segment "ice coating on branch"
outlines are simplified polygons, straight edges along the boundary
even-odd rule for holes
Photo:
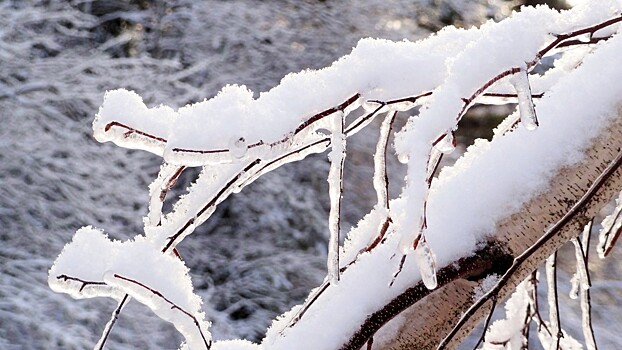
[[[448,154],[454,151],[456,146],[456,141],[453,132],[447,132],[439,141],[435,146],[440,152],[444,154]]]
[[[597,350],[596,340],[592,326],[591,305],[590,291],[587,287],[580,290],[580,301],[582,316],[581,314],[582,328],[587,350]],[[584,284],[591,287],[591,281],[589,273],[589,250],[591,233],[593,222],[592,220],[588,225],[585,226],[580,242],[583,248],[583,252],[585,264],[585,274],[584,276],[586,280]]]
[[[580,285],[583,289],[589,289],[591,286],[589,275],[586,264],[587,264],[585,248],[579,238],[577,238],[572,240],[575,250],[575,255],[577,267],[576,275]],[[592,224],[588,224],[585,228],[583,234],[586,235],[585,230],[591,229]]]
[[[216,341],[212,346],[211,350],[262,350],[263,348],[259,345],[243,340],[226,340],[222,341]]]
[[[537,327],[537,334],[541,344],[544,349],[555,349],[556,341],[557,337],[551,335],[547,330],[547,328],[552,326],[547,322],[545,323],[548,327]],[[583,346],[575,339],[566,332],[566,331],[561,330],[562,336],[559,342],[559,348],[566,350],[583,350]]]
[[[163,163],[158,174],[158,176],[149,186],[149,192],[150,196],[149,205],[149,212],[147,216],[144,220],[146,226],[156,226],[160,223],[162,215],[162,208],[165,195],[172,183],[174,177],[178,176],[178,172],[181,170],[179,166]]]
[[[612,248],[616,237],[620,236],[620,231],[622,231],[622,193],[621,191],[616,201],[616,206],[612,213],[603,219],[602,223],[602,227],[599,233],[599,243],[597,247],[597,251],[601,259],[606,257],[606,253]]]
[[[553,339],[548,347],[542,343],[547,349],[554,350],[558,347],[554,345],[560,343],[559,336],[562,331],[560,321],[559,307],[558,304],[559,302],[557,292],[557,265],[556,267],[557,252],[554,252],[551,256],[546,259],[545,266],[547,285],[547,298],[549,309],[549,324],[551,336]]]
[[[195,227],[209,218],[214,211],[217,205],[233,193],[234,187],[232,183],[235,179],[241,178],[239,174],[243,173],[243,169],[249,165],[242,161],[230,164],[224,164],[216,168],[203,168],[195,182],[190,186],[188,194],[181,197],[175,204],[172,211],[163,217],[159,226],[146,226],[146,234],[155,244],[159,244],[163,247],[169,243],[171,237],[176,237],[173,246],[193,231]]]
[[[152,108],[147,107],[140,96],[134,92],[123,89],[119,89],[106,92],[103,103],[93,123],[94,137],[100,142],[112,141],[119,146],[134,149],[141,149],[162,156],[168,134],[177,117],[177,113],[172,108],[162,105]]]
[[[610,8],[600,6],[593,8],[578,8],[562,13],[546,8],[524,8],[510,18],[499,23],[487,23],[480,28],[478,38],[453,54],[444,61],[445,79],[433,92],[429,105],[424,105],[419,116],[410,119],[403,130],[397,135],[395,145],[399,156],[409,159],[407,183],[402,195],[406,200],[405,211],[396,223],[400,235],[413,235],[413,229],[419,216],[412,213],[421,211],[426,200],[425,184],[427,175],[424,171],[432,143],[447,130],[452,130],[464,111],[465,103],[463,99],[483,93],[482,87],[489,83],[493,77],[507,70],[525,66],[525,62],[533,61],[539,50],[554,39],[549,33],[566,33],[585,23],[608,19],[616,14]],[[620,4],[611,2],[612,6]]]
[[[101,296],[121,299],[124,294],[112,287],[103,284],[103,273],[108,270],[112,260],[114,260],[122,244],[120,241],[111,241],[102,230],[88,226],[80,229],[75,233],[72,241],[65,246],[48,273],[48,283],[53,291],[70,294],[73,298],[88,298]],[[90,282],[85,284],[82,282]]]
[[[521,68],[510,80],[516,91],[518,100],[518,106],[520,114],[520,120],[523,126],[528,130],[535,130],[538,126],[538,121],[535,108],[532,97],[532,93],[527,71],[525,68]]]
[[[386,162],[386,150],[392,126],[396,113],[392,112],[387,114],[380,127],[380,132],[374,156],[374,171],[373,184],[377,197],[377,205],[382,208],[388,209],[387,175]]]
[[[329,154],[330,166],[328,177],[330,202],[329,223],[329,229],[330,233],[328,245],[328,258],[327,262],[328,270],[328,279],[334,284],[338,283],[340,274],[339,267],[339,242],[341,209],[341,203],[343,187],[343,169],[346,153],[346,137],[344,133],[344,125],[345,121],[343,112],[340,111],[335,113],[331,118],[331,145],[332,149]]]
[[[426,240],[435,253],[438,265],[444,266],[458,257],[467,256],[494,232],[495,221],[514,211],[545,188],[558,168],[580,161],[584,146],[610,121],[622,91],[617,81],[622,74],[618,61],[622,47],[618,35],[595,49],[576,70],[564,69],[565,76],[555,80],[546,96],[538,104],[539,116],[546,121],[534,134],[521,128],[489,142],[479,140],[452,169],[443,171],[428,193],[426,182],[429,174],[427,158],[432,150],[432,142],[448,130],[452,130],[464,104],[462,99],[469,97],[492,77],[507,68],[525,65],[538,49],[554,39],[548,33],[562,33],[609,18],[621,9],[618,3],[612,1],[561,13],[543,8],[527,9],[500,24],[489,23],[478,29],[465,30],[447,29],[425,41],[395,43],[379,40],[362,40],[352,53],[324,70],[303,72],[285,77],[280,85],[254,99],[252,93],[243,87],[225,88],[220,96],[184,110],[186,121],[194,123],[194,128],[176,123],[173,138],[168,135],[167,155],[178,164],[195,165],[226,163],[204,169],[200,178],[171,214],[164,218],[161,227],[147,227],[147,236],[158,249],[169,243],[173,246],[211,214],[218,203],[253,179],[287,161],[266,162],[292,151],[289,161],[303,158],[306,151],[298,148],[316,142],[312,152],[325,150],[328,145],[315,130],[330,127],[324,121],[302,130],[283,148],[268,146],[270,141],[288,137],[310,118],[338,105],[359,93],[361,102],[376,99],[384,101],[433,91],[434,95],[426,99],[420,116],[411,119],[396,144],[401,159],[409,160],[408,183],[400,199],[391,202],[392,216],[401,235],[392,234],[371,253],[360,254],[356,263],[343,274],[339,284],[330,286],[317,302],[294,327],[284,330],[278,321],[264,341],[265,348],[296,350],[301,344],[310,349],[335,349],[372,313],[401,292],[422,280],[416,259],[406,259],[402,275],[391,288],[387,288],[395,266],[394,256],[401,240],[410,248],[420,231],[424,202],[428,200]],[[376,210],[351,232],[344,256],[354,257],[376,233],[384,213]],[[239,159],[230,155],[229,144],[231,137],[244,137],[249,148],[247,155]],[[173,150],[184,147],[215,153],[211,155],[189,153],[185,159]],[[259,126],[248,134],[231,126],[243,120]],[[253,173],[252,162],[256,156],[268,168]],[[145,142],[134,133],[126,135],[132,141]],[[122,142],[126,134],[110,129]],[[119,282],[119,288],[131,288]],[[153,145],[137,145],[146,149]]]
[[[126,294],[146,305],[161,318],[170,322],[184,335],[191,349],[205,349],[204,342],[212,338],[207,330],[209,323],[204,320],[204,314],[200,311],[202,301],[194,292],[187,268],[181,260],[171,254],[162,254],[160,246],[154,246],[153,242],[140,235],[133,240],[124,242],[111,240],[100,230],[89,227],[84,227],[76,232],[72,241],[66,245],[50,270],[48,281],[53,290],[70,294],[77,298],[101,296],[111,297],[119,300]]]
[[[622,39],[617,35],[587,55],[581,66],[568,68],[538,103],[539,116],[544,122],[535,133],[521,128],[497,137],[492,141],[478,140],[452,168],[444,168],[430,190],[428,201],[426,239],[430,247],[436,254],[437,265],[441,267],[475,250],[478,244],[494,233],[496,221],[520,209],[522,205],[545,189],[559,168],[573,164],[582,159],[584,147],[617,115],[617,107],[622,88],[617,82],[622,73],[622,67],[616,63],[622,48]],[[410,285],[422,279],[414,259],[407,259],[402,272],[391,288],[387,288],[400,255],[393,257],[401,237],[393,233],[370,254],[361,254],[356,263],[343,272],[338,287],[329,287],[300,320],[296,325],[282,332],[283,323],[275,322],[263,343],[268,349],[292,349],[303,343],[310,349],[338,349],[344,339],[344,333],[354,333],[365,319]],[[369,241],[381,217],[375,209],[363,222],[349,233],[342,258],[353,256]],[[407,191],[400,198],[391,202],[392,219],[403,220],[406,214],[414,217],[415,224],[404,226],[405,221],[399,221],[402,229],[418,230],[418,215],[422,202],[413,203],[407,200],[412,192]],[[593,23],[609,18],[612,13],[603,9],[581,12],[580,8],[563,13],[568,22],[558,32],[578,28],[586,22]],[[478,55],[470,62],[474,67],[492,60],[491,52],[497,52],[494,44],[480,47],[488,57],[480,64]],[[406,153],[412,163],[427,157],[429,149],[421,153]],[[551,15],[542,16],[546,23],[555,22],[562,15],[538,9]],[[425,143],[417,143],[418,138],[408,139],[414,145],[430,147],[432,141],[441,134],[435,134]],[[426,176],[425,162],[421,162],[413,169],[424,169],[419,176],[422,183]],[[531,37],[511,36],[514,40],[539,40]],[[423,113],[417,120],[420,126],[426,126]],[[437,129],[442,133],[449,129],[446,124]],[[434,96],[429,103],[445,102]],[[515,64],[524,64],[526,59],[523,55]],[[538,16],[533,16],[533,23],[538,23]],[[407,131],[417,134],[417,127]],[[327,319],[331,320],[331,325],[324,325]],[[530,20],[520,24],[530,26]],[[579,21],[573,26],[571,18]],[[430,118],[429,124],[439,120]],[[544,38],[552,40],[545,32]],[[409,172],[409,181],[413,178]]]

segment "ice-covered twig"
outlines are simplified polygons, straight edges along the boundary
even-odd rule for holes
[[[394,111],[387,114],[380,127],[380,131],[375,153],[374,158],[374,171],[373,184],[377,197],[377,203],[378,207],[384,209],[388,216],[389,204],[388,187],[389,185],[387,171],[386,156],[389,138],[397,112]]]
[[[548,291],[547,294],[549,310],[549,321],[551,325],[551,332],[554,338],[554,341],[549,350],[554,349],[559,350],[560,341],[563,336],[561,329],[558,299],[557,276],[557,265],[556,267],[557,252],[554,252],[546,261],[545,265],[546,269]]]
[[[387,171],[386,155],[387,151],[389,137],[398,111],[394,111],[388,113],[382,123],[374,157],[374,172],[373,183],[377,198],[377,207],[383,211],[386,217],[379,227],[379,232],[363,251],[369,252],[375,247],[382,242],[391,222],[389,196],[389,181]]]
[[[526,280],[530,286],[529,289],[531,295],[530,298],[530,303],[532,310],[532,317],[536,323],[538,327],[538,332],[543,328],[550,333],[550,332],[540,313],[539,304],[539,300],[537,291],[538,287],[538,270],[533,271],[528,280]]]
[[[112,312],[110,320],[107,323],[99,339],[94,348],[96,350],[101,350],[103,349],[108,338],[122,310],[127,303],[131,297],[127,293],[125,295],[113,312]]]
[[[596,248],[600,258],[604,258],[608,256],[619,237],[622,232],[622,193],[621,191],[616,201],[616,206],[613,212],[602,221],[602,227],[599,233],[599,244]]]
[[[145,223],[150,226],[157,226],[161,224],[162,208],[163,203],[166,197],[167,192],[174,186],[181,173],[185,170],[185,166],[172,165],[165,162],[162,165],[157,177],[149,186],[150,197],[149,206],[149,212]]]
[[[344,126],[345,122],[343,112],[339,111],[334,113],[332,118],[331,141],[332,150],[329,157],[331,163],[328,177],[330,202],[329,225],[330,234],[328,248],[328,259],[327,263],[328,271],[328,278],[332,284],[337,284],[340,278],[339,263],[339,245],[342,195],[343,189],[343,171],[346,154],[346,136],[344,132]]]
[[[590,293],[591,281],[589,273],[589,247],[591,232],[594,220],[592,219],[585,227],[581,236],[581,240],[577,239],[573,241],[577,258],[577,272],[580,282],[579,292],[582,315],[582,328],[585,341],[588,350],[597,350],[597,346],[592,323],[591,310],[591,300]]]
[[[191,319],[197,330],[201,338],[202,342],[206,349],[210,349],[212,344],[211,335],[205,330],[203,330],[199,321],[193,314],[181,307],[169,299],[160,292],[138,281],[118,274],[113,274],[114,278],[121,280],[140,287],[144,289],[161,300],[165,303],[169,305],[171,310],[178,310],[183,314]],[[192,341],[190,340],[188,334],[184,334],[188,342]],[[174,324],[178,327],[180,326],[177,323]],[[185,332],[182,331],[182,333],[187,333],[187,331]]]
[[[528,71],[535,67],[545,55],[562,44],[570,39],[586,34],[592,34],[604,28],[606,28],[622,21],[622,15],[618,16],[592,26],[562,34],[555,34],[555,40],[545,47],[538,51],[533,60],[527,62],[525,67],[513,67],[503,71],[492,78],[485,83],[466,99],[463,99],[464,103],[456,119],[459,121],[472,104],[480,95],[484,94],[486,90],[502,79],[520,72],[522,70]],[[584,44],[590,44],[588,43],[580,41],[572,42],[568,42],[565,46]]]
[[[485,333],[482,333],[481,341],[485,340],[483,350],[501,349],[521,349],[526,348],[527,344],[529,327],[531,320],[531,308],[530,286],[529,278],[519,284],[516,289],[508,299],[505,304],[505,318],[496,321],[488,328],[488,322],[485,323],[484,329]],[[495,307],[491,307],[489,318],[491,317]],[[495,304],[493,299],[493,306]]]

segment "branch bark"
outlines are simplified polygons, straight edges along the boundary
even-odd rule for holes
[[[484,278],[496,274],[502,275],[512,269],[511,273],[496,295],[498,300],[509,295],[519,283],[530,275],[542,262],[562,245],[577,235],[585,225],[622,187],[621,151],[622,147],[622,109],[618,109],[619,115],[612,123],[604,128],[600,136],[594,139],[583,160],[573,166],[560,169],[546,192],[524,205],[520,210],[498,222],[494,241],[488,242],[487,246],[474,257],[462,259],[441,269],[439,275],[439,288],[431,292],[419,285],[413,287],[370,316],[357,332],[342,349],[358,349],[386,323],[396,315],[402,313],[407,321],[403,323],[395,339],[388,344],[375,343],[373,349],[435,349],[442,339],[446,337],[468,309],[476,303],[474,296]],[[472,312],[471,317],[455,331],[455,335],[447,342],[447,348],[456,348],[487,315],[493,301],[489,299]],[[530,249],[534,251],[512,268],[512,261]],[[543,236],[551,232],[550,227],[557,227],[550,239],[542,240]]]

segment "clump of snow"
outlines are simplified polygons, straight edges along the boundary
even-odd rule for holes
[[[499,280],[500,276],[496,274],[491,274],[493,275],[486,276],[479,284],[475,289],[475,293],[473,295],[473,300],[476,301],[483,297],[486,293],[493,289]]]
[[[172,108],[163,105],[153,108],[148,108],[143,102],[142,98],[134,92],[123,89],[118,89],[106,92],[103,103],[93,123],[94,137],[101,142],[112,141],[122,147],[146,150],[159,155],[163,154],[165,142],[159,139],[166,137],[170,133],[170,129],[177,118],[177,114]],[[132,132],[129,128],[139,130],[144,134]],[[121,123],[124,125],[117,125],[113,123]]]
[[[88,226],[79,230],[72,241],[66,245],[49,272],[49,284],[55,291],[68,293],[75,297],[83,297],[106,296],[121,300],[126,293],[147,306],[161,318],[174,324],[185,337],[192,349],[200,349],[205,342],[212,340],[208,331],[208,323],[204,321],[204,314],[200,311],[202,300],[194,293],[188,270],[182,260],[171,254],[162,254],[160,246],[154,246],[153,242],[140,235],[133,240],[124,242],[111,240],[100,230]],[[97,283],[92,286],[88,283]]]

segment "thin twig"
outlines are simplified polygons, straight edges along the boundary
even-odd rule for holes
[[[405,254],[403,254],[400,260],[397,271],[395,272],[389,285],[389,286],[393,286],[394,282],[396,281],[396,279],[401,272],[403,268],[407,255]]]
[[[119,303],[117,307],[113,312],[110,319],[106,325],[100,338],[95,347],[95,350],[101,350],[103,349],[112,329],[117,321],[121,311],[130,298],[128,294],[126,294]]]
[[[163,294],[156,290],[138,281],[118,274],[114,274],[114,277],[131,283],[139,286],[147,290],[153,294],[157,296],[171,306],[171,309],[176,309],[192,319],[199,332],[201,336],[206,349],[210,349],[212,341],[207,339],[200,326],[200,324],[197,318],[189,312],[179,306],[164,296]]]
[[[533,285],[531,300],[533,304],[533,312],[532,317],[535,316],[535,321],[538,327],[539,332],[543,327],[550,336],[551,333],[548,327],[544,321],[540,313],[537,289],[538,287],[537,270],[533,271],[528,281]]]
[[[105,282],[95,281],[89,281],[74,277],[73,277],[63,274],[56,276],[57,279],[61,279],[65,281],[69,280],[78,282],[82,284],[78,292],[82,292],[85,287],[91,285],[106,285],[106,283]]]
[[[559,350],[561,339],[563,336],[559,311],[558,284],[557,286],[557,265],[556,267],[557,252],[555,252],[547,259],[546,266],[546,270],[548,290],[547,294],[549,310],[549,319],[551,326],[552,337],[554,337],[555,349]]]
[[[497,298],[498,297],[494,296],[491,301],[491,305],[490,310],[484,324],[482,333],[478,341],[472,350],[476,350],[479,346],[485,339],[486,332],[488,328],[494,312],[497,302]]]
[[[591,314],[591,302],[590,289],[583,286],[580,289],[580,300],[582,312],[582,327],[584,336],[588,350],[596,350],[598,349],[594,332]],[[576,262],[585,264],[585,277],[587,285],[591,285],[591,280],[589,272],[589,248],[591,232],[594,219],[591,219],[583,232],[581,241],[579,242],[583,259],[583,262]]]

